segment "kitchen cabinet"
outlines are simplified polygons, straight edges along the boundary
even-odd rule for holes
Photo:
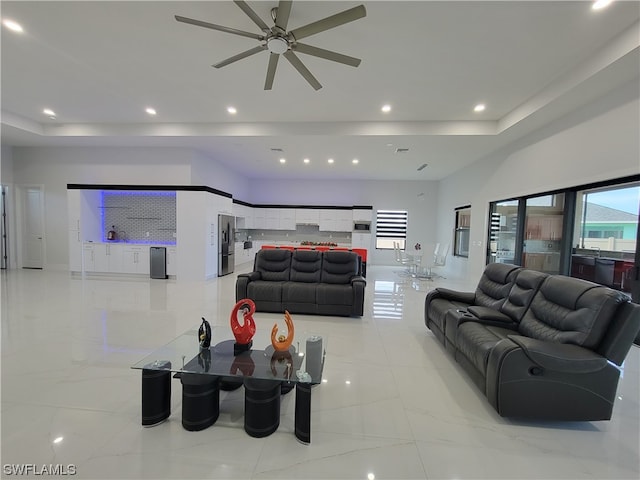
[[[167,247],[166,252],[166,272],[168,276],[177,276],[177,247],[171,246],[173,247]]]
[[[351,248],[356,248],[371,249],[371,233],[357,233],[353,232],[352,237]]]
[[[266,209],[262,208],[256,208],[255,210],[254,208],[253,224],[254,224],[253,228],[258,229],[263,229],[267,228],[266,225]]]
[[[578,255],[572,255],[571,276],[575,278],[579,278],[584,280],[593,281],[595,280],[595,257],[582,256]]]
[[[150,271],[150,259],[149,246],[130,246],[128,245],[123,247],[122,254],[122,273],[143,274],[149,275]]]
[[[353,208],[352,213],[353,211],[352,220],[356,222],[361,221],[370,222],[372,221],[373,213],[372,209],[354,209]]]
[[[562,231],[563,215],[529,215],[527,218],[525,230],[525,238],[531,240],[562,240]]]
[[[122,268],[122,250],[121,245],[113,244],[93,243],[94,251],[94,271],[97,272],[109,273],[120,272]]]
[[[284,208],[279,210],[279,230],[296,230],[296,209],[288,208]]]
[[[301,208],[299,209],[295,209],[295,224],[302,224],[319,225],[319,219],[320,209]]]
[[[351,210],[337,209],[321,209],[319,217],[319,231],[351,232],[353,229],[353,219]]]

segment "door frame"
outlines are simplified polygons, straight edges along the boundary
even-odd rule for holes
[[[18,268],[24,268],[24,260],[26,240],[26,200],[25,196],[28,189],[36,189],[40,191],[40,206],[41,214],[40,223],[42,234],[42,268],[44,271],[46,264],[46,249],[45,220],[45,204],[44,200],[45,194],[45,186],[42,184],[21,184],[15,186],[16,190],[16,212],[17,226],[16,259]]]

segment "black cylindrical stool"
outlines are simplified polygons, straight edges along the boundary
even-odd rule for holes
[[[167,371],[151,369],[142,369],[142,425],[147,427],[155,425],[162,422],[170,416],[171,386],[171,372]],[[167,362],[166,368],[170,370],[171,364]]]
[[[183,389],[182,401],[182,424],[185,429],[191,431],[197,431],[205,429],[214,423],[218,419],[219,413],[219,389],[218,387],[219,377],[211,375],[195,374],[190,374],[182,373],[180,377]]]
[[[244,425],[245,430],[250,436],[258,438],[267,436],[277,430],[280,422],[280,408],[281,382],[272,380],[263,380],[248,378],[244,380],[245,394],[245,402]]]

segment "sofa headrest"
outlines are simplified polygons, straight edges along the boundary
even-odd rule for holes
[[[359,258],[356,253],[347,251],[324,251],[323,255],[321,281],[322,283],[337,284],[348,284],[353,276],[358,275],[359,269]]]
[[[597,347],[620,305],[629,301],[621,292],[589,282],[574,278],[560,275],[548,276],[535,295],[528,310],[521,321],[519,329],[524,335],[542,340],[574,344],[590,348]]]
[[[281,249],[262,249],[257,252],[255,262],[254,270],[260,272],[262,280],[275,281],[288,281],[290,273],[291,259],[292,251]]]
[[[477,305],[500,309],[509,293],[517,275],[521,268],[515,265],[496,263],[492,263],[486,267],[476,289],[476,295],[475,302]]]
[[[322,253],[318,251],[306,250],[295,250],[292,255],[290,281],[310,283],[316,283],[320,281],[322,258]]]
[[[543,282],[548,276],[547,274],[533,270],[526,269],[522,269],[517,276],[506,300],[501,309],[503,313],[509,315],[514,321],[519,322],[522,318],[525,312],[529,307],[534,296],[537,292]]]

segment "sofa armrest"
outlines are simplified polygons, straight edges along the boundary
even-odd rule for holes
[[[238,274],[236,282],[236,302],[240,300],[249,297],[247,292],[248,288],[248,284],[252,281],[257,280],[261,278],[260,272],[255,271],[250,273]]]
[[[467,308],[467,311],[478,319],[481,320],[487,320],[493,322],[501,322],[505,323],[510,324],[514,323],[512,318],[505,314],[495,309],[488,307],[472,305]]]
[[[351,278],[351,284],[353,291],[353,302],[352,315],[358,316],[362,316],[364,312],[364,301],[366,282],[363,276],[355,276]]]
[[[355,285],[353,284],[357,282],[362,282],[366,287],[366,281],[364,277],[360,275],[356,275],[356,276],[351,277],[350,281],[351,285]]]
[[[475,300],[475,292],[462,292],[444,288],[437,288],[433,291],[433,295],[439,298],[443,298],[449,300],[459,301],[460,302],[469,304],[473,304]]]
[[[527,357],[533,362],[545,369],[566,373],[575,373],[580,374],[591,373],[599,371],[606,367],[607,363],[607,359],[591,350],[572,344],[562,344],[549,342],[518,335],[508,335],[508,338],[522,349]]]

